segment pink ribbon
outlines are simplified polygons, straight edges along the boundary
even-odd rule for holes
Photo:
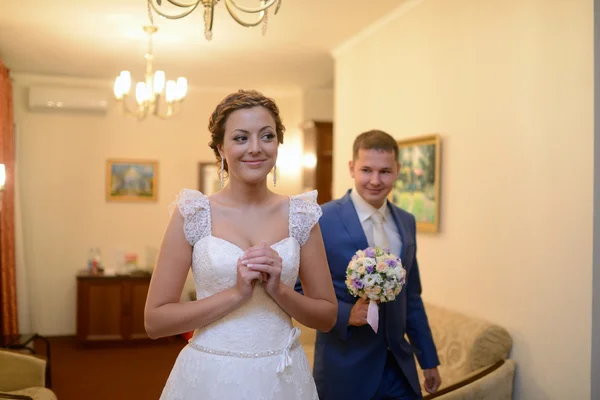
[[[379,310],[376,301],[372,300],[371,300],[368,307],[367,321],[370,326],[371,326],[375,333],[377,333],[378,329],[378,325],[379,317],[378,319]]]

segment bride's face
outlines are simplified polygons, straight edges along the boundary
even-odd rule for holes
[[[225,123],[225,131],[223,144],[219,150],[222,157],[227,161],[230,179],[236,179],[245,183],[254,184],[264,181],[276,162],[279,143],[277,139],[275,122],[269,111],[262,107],[254,107],[237,110],[231,113]]]

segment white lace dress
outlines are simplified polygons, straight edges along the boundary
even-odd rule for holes
[[[318,399],[315,385],[305,353],[298,342],[299,330],[293,327],[291,319],[264,290],[261,284],[256,284],[252,297],[246,303],[225,317],[195,331],[188,345],[180,352],[162,393],[160,400],[261,400],[265,399],[290,400]],[[200,192],[184,189],[176,203],[184,219],[184,234],[193,247],[192,268],[198,300],[235,286],[237,274],[237,260],[244,253],[241,248],[225,240],[211,235],[211,216],[208,198]],[[317,193],[313,191],[290,198],[289,211],[289,236],[272,246],[283,260],[281,282],[291,287],[295,285],[299,268],[300,248],[308,239],[310,231],[321,215],[321,210],[316,201]]]

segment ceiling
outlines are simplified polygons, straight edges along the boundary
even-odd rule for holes
[[[182,75],[187,77],[191,86],[236,86],[243,85],[321,88],[333,87],[333,62],[330,51],[400,5],[405,0],[283,0],[277,16],[270,14],[268,32],[263,37],[260,28],[248,29],[237,24],[229,15],[222,1],[216,7],[212,41],[205,41],[203,31],[203,11],[200,7],[187,17],[179,20],[168,20],[155,16],[159,31],[154,38],[155,68],[165,70],[168,80]],[[89,78],[113,79],[123,69],[131,70],[133,80],[142,80],[144,71],[144,54],[147,48],[147,37],[141,27],[148,22],[146,0],[0,0],[0,57],[12,71]],[[241,5],[256,5],[258,0],[237,0]]]

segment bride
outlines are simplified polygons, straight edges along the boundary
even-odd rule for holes
[[[275,102],[255,91],[239,91],[228,96],[217,106],[210,119],[211,147],[221,165],[221,181],[227,173],[228,183],[221,191],[208,197],[198,191],[183,189],[174,205],[151,281],[145,309],[145,327],[150,338],[158,338],[195,330],[188,344],[179,354],[161,396],[163,400],[220,399],[303,399],[318,399],[317,393],[306,356],[298,341],[299,329],[292,326],[292,317],[305,326],[327,332],[334,326],[337,313],[337,304],[318,222],[322,212],[316,201],[316,191],[290,197],[275,194],[267,188],[267,175],[272,170],[275,181],[278,147],[283,141],[284,128]],[[178,301],[191,264],[198,301],[183,303]],[[304,296],[293,290],[298,276],[304,289]]]

